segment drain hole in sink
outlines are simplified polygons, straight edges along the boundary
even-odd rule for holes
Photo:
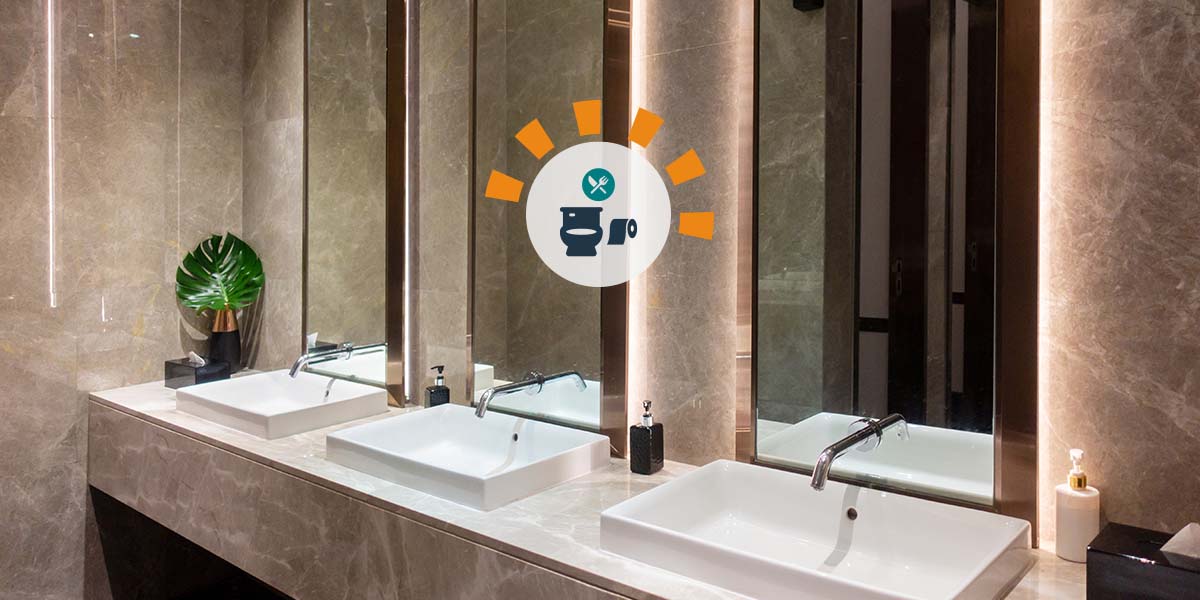
[[[512,437],[512,441],[514,442],[518,441],[519,437],[520,436],[516,433],[513,433]]]
[[[852,521],[858,517],[858,511],[852,507],[847,510],[846,517]]]

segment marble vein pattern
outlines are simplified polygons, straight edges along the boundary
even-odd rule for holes
[[[241,230],[240,129],[240,75],[242,0],[86,0],[55,3],[47,24],[47,0],[4,0],[0,10],[0,257],[0,336],[0,415],[0,487],[0,540],[0,596],[7,598],[78,598],[85,593],[85,572],[94,571],[95,558],[85,554],[86,391],[160,378],[163,360],[200,347],[197,337],[206,324],[179,310],[173,294],[173,276],[181,253],[203,233]],[[53,65],[54,93],[47,87],[48,62]],[[48,30],[54,33],[53,53],[49,55]]]
[[[302,0],[270,0],[245,3],[242,93],[243,150],[242,159],[242,214],[244,238],[261,257],[267,281],[260,299],[245,316],[242,324],[244,345],[243,361],[249,366],[264,370],[287,366],[302,352],[303,245],[304,225],[303,184],[304,162],[304,4]]]
[[[412,597],[577,597],[579,589],[605,597],[718,599],[740,596],[610,554],[599,548],[599,511],[693,468],[676,463],[652,477],[632,475],[623,461],[614,461],[610,467],[493,511],[480,512],[324,461],[324,435],[345,424],[269,442],[174,410],[174,391],[153,383],[92,394],[88,482],[281,590],[302,597],[344,597],[367,597],[376,592]],[[450,588],[447,578],[484,588]],[[502,587],[528,581],[531,589]],[[411,409],[392,409],[385,418]],[[545,587],[545,596],[533,584]]]
[[[1041,538],[1054,540],[1054,486],[1063,482],[1069,469],[1068,448],[1084,448],[1089,482],[1102,490],[1101,515],[1108,521],[1172,532],[1200,518],[1200,479],[1194,470],[1200,454],[1200,234],[1200,2],[1189,0],[1126,3],[1115,0],[1054,3],[1050,23],[1051,50],[1042,109],[1049,117],[1042,135],[1050,176],[1041,191],[1040,448]]]
[[[644,43],[635,40],[633,59],[648,82],[639,103],[666,120],[645,154],[652,164],[664,165],[693,147],[705,163],[707,174],[670,190],[673,211],[714,211],[716,224],[712,241],[672,235],[653,266],[631,282],[631,297],[641,299],[630,309],[631,328],[642,333],[631,341],[631,352],[645,360],[630,371],[630,386],[640,395],[630,402],[653,401],[656,418],[666,426],[666,456],[694,465],[735,456],[736,338],[737,209],[739,141],[735,125],[741,117],[740,110],[753,105],[751,98],[740,98],[731,82],[753,65],[745,64],[752,53],[741,51],[739,44],[749,43],[738,29],[752,26],[751,4],[716,0],[662,0],[644,4]]]
[[[89,483],[276,587],[299,597],[396,597],[647,598],[730,599],[742,596],[611,554],[600,548],[599,512],[694,468],[675,462],[650,478],[630,474],[626,462],[616,460],[607,468],[490,512],[479,512],[324,461],[324,436],[346,424],[271,441],[263,440],[174,410],[174,391],[153,383],[91,394]],[[1039,563],[1018,587],[1012,598],[1078,598],[1084,569],[1058,560],[1050,553],[1038,552]],[[392,409],[384,418],[416,409]]]

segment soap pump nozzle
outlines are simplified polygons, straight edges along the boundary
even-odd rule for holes
[[[431,370],[438,371],[435,379],[435,385],[439,386],[444,385],[444,365],[438,365],[431,367]]]
[[[1069,473],[1068,479],[1068,483],[1071,489],[1076,490],[1084,490],[1087,486],[1087,478],[1086,474],[1083,470],[1081,464],[1084,457],[1084,452],[1080,449],[1070,449],[1069,454],[1072,463],[1072,467]]]
[[[643,404],[644,412],[641,418],[641,425],[648,428],[652,426],[653,422],[652,415],[650,411],[651,403],[650,401],[645,401],[641,404]]]

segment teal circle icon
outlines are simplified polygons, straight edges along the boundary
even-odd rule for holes
[[[586,173],[581,183],[582,190],[587,198],[594,201],[602,201],[611,197],[615,190],[615,181],[613,175],[607,170],[603,168],[593,168]]]

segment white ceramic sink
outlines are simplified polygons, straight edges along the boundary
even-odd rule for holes
[[[832,482],[821,492],[813,490],[805,476],[731,461],[716,461],[606,510],[600,515],[604,548],[616,553],[752,597],[768,599],[857,599],[996,598],[1009,591],[1032,564],[1029,524],[1020,519]]]
[[[992,505],[994,440],[991,435],[944,428],[909,424],[909,440],[898,439],[894,434],[886,436],[880,448],[871,452],[850,451],[834,462],[831,472],[834,476],[879,484],[981,504]],[[796,424],[783,426],[777,433],[763,435],[774,428],[759,421],[758,457],[760,461],[811,470],[816,458],[824,448],[847,435],[849,426],[860,417],[833,413],[819,413]]]
[[[463,505],[483,510],[491,510],[592,471],[608,463],[609,442],[606,436],[489,411],[483,419],[476,418],[472,408],[447,404],[341,430],[326,436],[327,460]]]
[[[286,370],[281,370],[238,377],[216,382],[183,387],[176,390],[177,409],[226,426],[267,439],[275,439],[387,412],[386,390],[353,382],[337,380],[330,388],[330,378],[301,371],[294,380]]]

